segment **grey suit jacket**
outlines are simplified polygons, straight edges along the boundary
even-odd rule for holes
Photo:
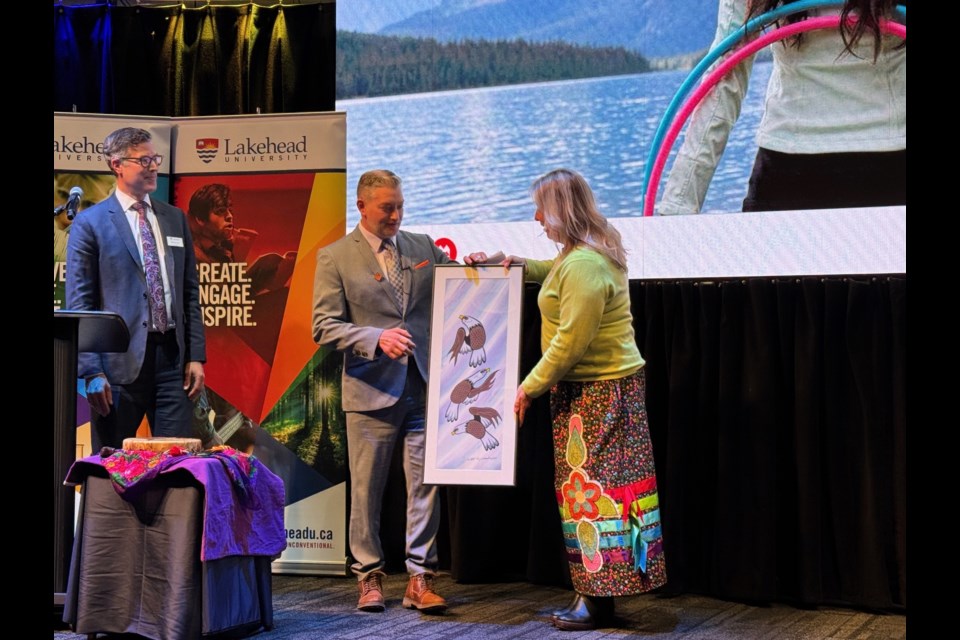
[[[409,357],[394,360],[382,353],[378,346],[379,337],[384,329],[401,327],[409,331],[415,344],[414,361],[422,377],[426,380],[428,368],[429,331],[434,265],[452,262],[428,236],[400,231],[396,237],[407,298],[406,309],[401,309],[391,286],[369,244],[359,229],[355,229],[345,237],[318,251],[314,285],[313,336],[318,344],[340,351],[344,354],[342,385],[342,403],[344,411],[369,411],[392,406],[401,397],[406,379]]]
[[[112,384],[129,384],[137,378],[144,360],[148,330],[149,315],[146,280],[137,244],[118,199],[113,196],[81,212],[72,224],[67,250],[66,305],[70,310],[106,310],[118,313],[125,321],[130,333],[130,345],[125,353],[80,353],[78,360],[78,375],[82,377],[103,373]],[[151,197],[165,247],[165,264],[172,295],[171,315],[175,323],[182,368],[188,361],[205,362],[205,340],[199,300],[198,279],[192,240],[185,214],[179,209]]]

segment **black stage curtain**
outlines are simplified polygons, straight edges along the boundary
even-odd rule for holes
[[[696,593],[749,602],[779,601],[803,605],[838,604],[884,609],[906,608],[906,515],[905,276],[630,282],[637,341],[647,362],[647,404],[657,465],[669,581],[662,594]],[[459,582],[525,581],[569,586],[553,486],[552,443],[547,399],[540,398],[520,431],[516,488],[446,487],[443,518],[450,527],[441,534],[441,559]],[[528,371],[540,356],[536,287],[531,285],[525,299],[523,370]],[[394,552],[402,560],[402,525],[393,526]],[[401,484],[390,502],[403,502]]]
[[[114,6],[107,4],[80,6],[54,6],[54,111],[179,117],[263,113],[327,111],[335,109],[335,3],[264,7],[252,4],[187,8],[181,5],[162,7]]]

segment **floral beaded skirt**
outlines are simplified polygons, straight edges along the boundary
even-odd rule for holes
[[[654,460],[646,414],[644,369],[621,379],[588,382],[560,382],[551,391],[556,476],[555,485],[573,586],[578,593],[595,596],[618,596],[642,593],[666,584],[666,573]]]

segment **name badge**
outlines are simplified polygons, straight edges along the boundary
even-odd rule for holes
[[[167,236],[167,245],[171,247],[183,247],[184,245],[182,237]]]

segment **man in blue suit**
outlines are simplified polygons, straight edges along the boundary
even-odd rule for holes
[[[191,436],[191,401],[204,389],[205,338],[199,303],[199,288],[192,240],[184,212],[149,196],[157,187],[158,170],[163,158],[156,154],[149,131],[126,127],[110,133],[105,140],[103,153],[118,183],[114,195],[81,213],[73,223],[67,251],[66,305],[71,310],[107,310],[120,314],[131,333],[128,351],[121,353],[79,353],[77,374],[86,380],[86,395],[92,411],[92,443],[94,452],[105,446],[120,447],[124,438],[134,436],[145,414],[154,436]]]
[[[440,515],[437,487],[423,485],[425,405],[425,381],[428,369],[428,341],[434,265],[451,261],[428,236],[400,231],[404,204],[400,178],[388,170],[373,170],[362,175],[357,186],[357,205],[362,219],[356,230],[318,252],[314,288],[313,333],[316,343],[343,352],[342,404],[346,417],[349,468],[351,476],[350,550],[354,560],[352,569],[359,582],[358,609],[379,612],[385,609],[382,587],[384,560],[379,533],[382,500],[395,443],[402,442],[407,491],[406,567],[410,577],[402,605],[429,613],[446,610],[446,601],[433,590],[433,579],[438,563],[436,543]]]

